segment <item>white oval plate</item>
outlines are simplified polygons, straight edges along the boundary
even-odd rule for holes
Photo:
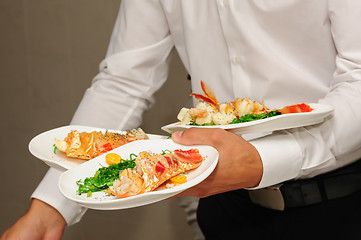
[[[142,151],[150,151],[154,153],[160,153],[164,150],[170,150],[172,151],[176,149],[188,150],[192,148],[197,148],[204,159],[201,165],[187,174],[187,181],[183,184],[174,187],[169,189],[159,190],[126,198],[119,198],[115,196],[107,196],[107,194],[103,192],[98,192],[92,193],[92,196],[88,197],[87,194],[77,194],[78,187],[76,183],[79,179],[83,180],[87,177],[92,177],[101,166],[107,166],[105,159],[105,154],[97,157],[67,171],[62,174],[59,180],[59,188],[62,194],[67,198],[81,205],[92,209],[103,210],[112,210],[130,208],[149,204],[169,198],[185,190],[198,184],[210,175],[217,165],[218,159],[218,152],[212,147],[203,145],[187,146],[174,143],[171,139],[158,139],[156,140],[140,140],[129,143],[111,151],[117,153],[123,158],[128,158],[131,153],[139,154]]]
[[[193,127],[200,128],[220,128],[228,130],[237,134],[244,134],[265,132],[269,132],[277,130],[294,128],[299,127],[311,125],[323,122],[325,118],[331,114],[334,108],[328,105],[313,103],[309,103],[310,107],[315,110],[310,112],[302,113],[295,113],[280,115],[264,119],[249,122],[233,124],[224,125],[204,126],[184,125],[179,122],[167,125],[162,127],[162,131],[163,130],[171,134],[176,131],[180,131],[188,129]]]
[[[76,125],[67,126],[56,128],[42,133],[34,137],[30,142],[28,147],[31,154],[41,160],[48,165],[63,171],[77,166],[82,163],[86,162],[86,160],[77,159],[68,157],[63,153],[59,150],[54,153],[54,148],[53,146],[55,142],[54,139],[56,138],[60,140],[63,140],[71,130],[77,130],[83,132],[101,131],[104,133],[107,129]],[[151,134],[147,134],[150,139],[161,139],[168,138],[165,136],[155,135]],[[108,130],[110,132],[124,133],[124,131]]]

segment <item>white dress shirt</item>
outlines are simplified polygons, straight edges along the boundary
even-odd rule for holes
[[[205,81],[214,91],[220,102],[229,101],[239,97],[262,101],[270,108],[280,108],[287,105],[304,102],[329,104],[334,107],[334,114],[323,123],[312,126],[276,132],[250,141],[256,147],[262,159],[264,172],[258,189],[292,179],[307,178],[332,170],[359,159],[361,155],[361,35],[361,0],[289,0],[285,1],[247,0],[123,0],[105,60],[100,65],[100,71],[87,91],[71,123],[113,129],[130,129],[140,125],[143,111],[147,109],[153,101],[152,96],[166,80],[171,56],[171,50],[175,47],[192,79],[193,92],[201,94],[200,80]],[[74,204],[69,206],[57,190],[57,181],[60,173],[51,169],[32,196],[54,205],[63,215],[70,225],[81,218],[85,210]]]

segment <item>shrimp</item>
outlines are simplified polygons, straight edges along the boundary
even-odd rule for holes
[[[212,122],[212,115],[217,112],[219,111],[217,107],[211,103],[201,100],[197,103],[195,108],[187,109],[189,108],[182,108],[177,117],[183,124],[190,124],[192,120],[193,121],[198,124],[200,125],[210,123]]]
[[[241,98],[237,98],[235,104],[235,106],[236,116],[239,117],[243,116],[247,114],[256,113],[256,114],[261,113],[267,111],[269,111],[269,109],[264,106],[263,103],[261,104],[248,98],[243,99]]]
[[[228,102],[224,103],[221,103],[219,106],[219,112],[214,113],[212,116],[212,120],[214,124],[219,125],[229,124],[231,122],[236,118],[235,103],[236,102]]]
[[[222,125],[231,123],[234,119],[249,113],[259,113],[267,110],[264,105],[251,100],[249,98],[243,99],[239,98],[235,101],[227,102],[223,103],[219,103],[212,89],[201,80],[201,87],[204,93],[203,95],[201,94],[192,93],[191,96],[193,96],[199,100],[195,108],[187,109],[189,108],[182,108],[177,117],[181,122],[183,124],[190,124],[192,121],[199,125],[207,124],[211,124]]]
[[[206,102],[210,103],[216,107],[217,107],[218,109],[219,105],[217,98],[216,98],[214,93],[212,89],[208,87],[209,86],[202,81],[201,82],[201,87],[205,95],[198,94],[194,93],[190,94],[190,95],[195,97],[196,99],[205,101]]]
[[[121,172],[119,176],[119,180],[114,181],[112,189],[113,188],[114,189],[112,192],[113,194],[123,198],[133,196],[139,194],[143,188],[145,184],[145,182],[141,175],[140,176],[139,172],[134,169],[129,168],[122,171]]]
[[[211,89],[201,80],[201,87],[204,93],[205,94],[197,94],[195,93],[189,94],[199,100],[195,108],[187,109],[189,108],[182,108],[177,117],[181,122],[183,124],[188,125],[194,122],[199,125],[211,124],[220,125],[230,124],[234,120],[248,114],[258,114],[272,111],[265,106],[263,100],[261,104],[248,98],[238,98],[234,101],[222,103],[219,103],[212,89]],[[281,112],[281,114],[307,112],[314,110],[306,104],[302,103],[303,104],[298,104],[287,106],[281,109],[274,109],[277,111]]]
[[[234,114],[234,115],[236,114],[235,109],[235,102],[233,101],[231,102],[229,102],[221,103],[219,107],[219,111],[222,113],[229,114]]]
[[[197,104],[195,108],[190,109],[190,115],[194,121],[195,122],[200,125],[210,123],[212,122],[212,115],[215,113],[219,112],[218,108],[214,105],[208,102],[206,102],[202,100],[200,100]]]

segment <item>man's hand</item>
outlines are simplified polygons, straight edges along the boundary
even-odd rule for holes
[[[1,240],[16,239],[26,239],[35,240],[39,239],[50,240],[54,240],[61,239],[66,225],[66,221],[58,211],[49,205],[37,199],[33,199],[30,207],[26,214],[23,216],[11,227],[1,236]]]
[[[263,167],[261,159],[256,149],[248,142],[241,137],[233,133],[220,129],[211,129],[191,128],[183,132],[177,132],[172,135],[173,141],[184,145],[209,145],[214,147],[219,153],[219,161],[217,166],[211,175],[201,183],[181,193],[176,196],[189,196],[204,197],[237,189],[254,187],[259,184],[263,173]]]

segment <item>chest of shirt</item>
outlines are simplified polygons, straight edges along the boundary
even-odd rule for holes
[[[295,92],[291,89],[304,89],[315,83],[316,78],[320,85],[319,90],[326,83],[319,79],[331,78],[334,67],[334,60],[335,52],[329,51],[332,40],[327,10],[327,1],[304,1],[300,0],[286,1],[237,1],[227,0],[187,1],[167,0],[162,2],[174,43],[187,69],[194,80],[204,80],[211,83],[212,87],[222,96],[234,92],[230,98],[243,96],[259,100],[267,99],[272,100],[281,87],[291,95],[285,98],[300,95],[299,90]],[[303,93],[299,100],[311,97]],[[321,95],[323,90],[317,93],[313,92],[312,96]],[[201,89],[194,85],[196,91]],[[230,100],[226,96],[224,100]],[[322,71],[318,69],[328,69]],[[277,84],[278,89],[274,89]]]

